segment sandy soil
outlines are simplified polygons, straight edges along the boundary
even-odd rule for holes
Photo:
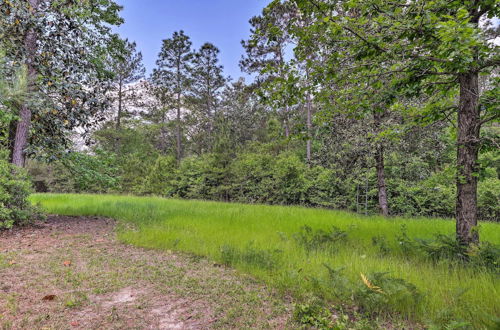
[[[141,249],[119,243],[115,238],[114,228],[115,224],[112,220],[96,217],[79,217],[49,216],[46,222],[30,227],[0,232],[0,326],[4,329],[194,329],[217,328],[290,328],[290,304],[268,289],[249,278],[201,258],[185,255]]]

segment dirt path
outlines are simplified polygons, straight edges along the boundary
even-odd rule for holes
[[[237,275],[234,271],[195,257],[141,249],[121,244],[115,240],[113,221],[95,217],[74,217],[50,216],[47,222],[31,227],[0,233],[0,326],[4,329],[194,329],[217,328],[289,328],[290,306],[261,285],[244,276]]]

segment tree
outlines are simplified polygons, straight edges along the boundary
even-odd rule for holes
[[[27,104],[22,104],[19,114],[19,119],[16,127],[12,155],[12,163],[20,167],[24,167],[24,150],[28,141],[28,132],[31,121],[32,112]],[[33,91],[37,74],[37,70],[35,64],[35,60],[37,49],[37,33],[34,27],[30,27],[24,37],[24,46],[26,53],[27,79],[28,79],[28,91]],[[41,0],[28,0],[29,5],[33,8],[34,15],[36,15]]]
[[[195,138],[195,143],[200,150],[212,150],[213,144],[215,126],[218,119],[218,112],[222,90],[226,83],[227,79],[223,75],[223,68],[218,59],[219,49],[210,43],[205,43],[195,55],[193,65],[191,79],[192,80],[190,101],[192,107],[191,116],[194,117],[194,122],[197,138]]]
[[[267,124],[270,114],[266,106],[259,101],[258,97],[254,91],[254,88],[246,84],[244,79],[242,78],[227,85],[222,94],[221,105],[221,116],[224,120],[226,125],[229,129],[229,139],[231,142],[229,149],[234,153],[239,149],[243,147],[250,141],[263,141],[266,134]]]
[[[112,49],[111,70],[115,75],[114,80],[116,91],[116,96],[117,110],[115,122],[116,129],[120,128],[123,117],[130,115],[130,111],[128,109],[128,104],[137,105],[138,98],[138,94],[134,86],[130,86],[129,84],[136,82],[144,77],[145,69],[142,63],[142,56],[141,52],[137,52],[135,42],[129,42],[128,39],[122,40],[117,38],[114,42],[114,46]]]
[[[477,202],[478,154],[481,143],[481,125],[500,116],[498,108],[493,106],[491,90],[498,90],[498,86],[490,86],[489,90],[479,90],[479,75],[488,73],[500,63],[498,47],[492,40],[498,36],[490,20],[499,15],[500,7],[497,1],[391,1],[365,0],[341,1],[293,0],[301,11],[314,17],[316,23],[310,28],[297,32],[297,38],[306,44],[311,34],[317,35],[320,30],[323,34],[323,45],[332,44],[341,45],[340,50],[331,57],[327,65],[337,79],[348,79],[352,82],[366,81],[375,88],[382,83],[380,78],[386,79],[393,92],[400,97],[417,97],[425,95],[426,101],[422,107],[415,108],[415,116],[432,121],[455,114],[457,123],[457,178],[456,229],[458,242],[465,245],[478,242],[477,221]],[[349,76],[339,77],[334,72],[347,58],[355,60],[349,68]]]
[[[75,127],[89,128],[92,121],[98,120],[108,101],[104,96],[110,74],[104,67],[105,60],[111,35],[111,25],[121,24],[122,19],[117,15],[121,8],[111,0],[97,1],[60,1],[30,0],[28,1],[5,1],[0,4],[0,32],[9,63],[25,63],[27,68],[27,89],[32,97],[21,106],[17,114],[17,122],[12,120],[9,138],[12,142],[12,162],[19,166],[23,166],[27,154],[41,153],[41,148],[54,150],[68,143],[67,133]]]
[[[289,138],[291,129],[290,120],[290,106],[291,100],[287,97],[286,92],[280,83],[282,78],[286,76],[287,51],[291,45],[290,24],[296,13],[295,7],[290,2],[274,1],[267,7],[263,11],[261,15],[250,18],[251,30],[251,36],[249,40],[241,42],[247,54],[240,60],[240,66],[243,71],[252,74],[257,73],[256,84],[260,87],[262,87],[261,92],[265,98],[267,93],[282,93],[284,97],[282,98],[281,102],[276,102],[279,99],[273,98],[276,104],[272,105],[280,110],[285,136]]]
[[[183,155],[182,140],[182,110],[189,92],[191,83],[190,75],[191,71],[193,55],[190,39],[182,30],[173,34],[172,38],[163,40],[163,45],[156,62],[157,66],[152,75],[152,80],[155,85],[165,90],[162,95],[173,98],[172,103],[176,112],[176,148],[177,160],[180,161]]]

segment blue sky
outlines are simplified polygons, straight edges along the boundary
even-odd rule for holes
[[[238,63],[244,51],[239,41],[248,37],[250,27],[248,20],[253,16],[259,14],[270,0],[116,0],[120,5],[124,6],[122,13],[125,23],[115,30],[122,36],[137,43],[138,49],[142,52],[148,75],[155,66],[156,59],[161,47],[161,40],[171,37],[173,31],[183,30],[191,37],[194,48],[198,48],[205,42],[210,42],[217,46],[221,51],[220,57],[225,73],[235,79],[246,74],[241,73]]]

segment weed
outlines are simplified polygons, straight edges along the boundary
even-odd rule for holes
[[[328,279],[327,288],[332,292],[333,296],[339,299],[346,299],[351,295],[352,291],[352,285],[350,281],[343,275],[343,271],[345,267],[334,268],[324,263],[324,267],[328,270]]]
[[[66,299],[64,303],[65,307],[70,308],[77,308],[81,306],[87,301],[88,301],[88,298],[86,294],[82,292],[73,292],[68,299]]]
[[[380,255],[385,256],[391,253],[391,250],[387,243],[386,238],[384,235],[379,235],[377,236],[373,236],[372,239],[372,245],[378,248],[379,252]]]
[[[353,295],[356,302],[367,312],[373,314],[384,314],[390,312],[417,313],[416,306],[418,306],[422,296],[415,285],[400,278],[389,277],[387,272],[377,272],[366,276],[361,273],[361,283],[355,291]]]
[[[294,308],[293,316],[295,321],[300,324],[301,328],[331,329],[334,329],[333,318],[331,312],[326,308],[323,305],[320,301],[316,299],[302,304],[296,304]]]
[[[412,239],[407,235],[405,225],[403,225],[400,234],[397,239],[404,255],[416,255],[420,254],[434,262],[445,260],[456,262],[472,267],[480,267],[489,270],[499,272],[500,264],[500,250],[499,246],[488,242],[482,242],[478,245],[473,245],[469,247],[463,245],[458,242],[455,236],[439,234],[435,235],[433,239]],[[374,245],[378,246],[381,251],[385,249],[385,241],[373,236],[372,241]]]
[[[416,248],[416,243],[409,237],[407,233],[408,229],[406,224],[402,224],[401,226],[400,233],[396,238],[397,242],[398,243],[403,254],[403,255],[408,256],[414,255],[417,249]]]
[[[466,252],[467,254],[467,248],[463,245],[458,242],[455,237],[449,236],[447,235],[437,234],[433,240],[425,240],[419,239],[415,240],[417,248],[433,261],[437,261],[443,259],[463,261],[467,260]]]
[[[335,244],[341,242],[345,242],[347,239],[347,232],[338,228],[333,226],[330,232],[320,229],[314,230],[310,227],[306,225],[301,228],[300,232],[294,235],[295,240],[309,252],[320,249],[325,249],[333,253]]]
[[[251,241],[243,250],[239,250],[231,246],[227,245],[222,246],[220,250],[221,252],[221,259],[224,264],[230,266],[239,263],[251,265],[260,268],[268,270],[272,270],[277,268],[279,264],[282,251],[277,249],[271,250],[272,249],[263,250],[257,249]]]
[[[470,248],[466,253],[471,263],[479,267],[483,267],[490,270],[500,273],[500,246],[492,244],[488,242],[483,242],[479,245],[475,245]]]

